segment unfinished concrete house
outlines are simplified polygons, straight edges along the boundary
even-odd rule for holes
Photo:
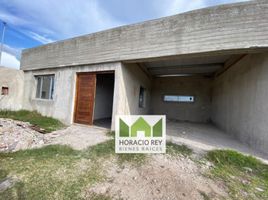
[[[262,0],[212,7],[131,25],[124,26],[29,49],[23,51],[21,61],[21,68],[24,72],[24,85],[22,107],[29,110],[36,110],[44,115],[59,119],[67,124],[77,123],[81,124],[105,126],[114,129],[114,120],[116,114],[165,114],[168,120],[167,130],[179,129],[179,122],[184,121],[191,122],[193,126],[200,123],[208,123],[222,130],[254,148],[264,152],[268,152],[268,17],[268,1]]]

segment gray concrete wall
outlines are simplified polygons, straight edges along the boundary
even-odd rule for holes
[[[219,53],[218,51],[237,53],[242,52],[238,50],[248,51],[255,48],[262,47],[268,47],[268,0],[260,0],[234,4],[218,6],[189,12],[173,16],[145,22],[132,25],[124,26],[109,30],[91,34],[34,48],[22,51],[21,69],[25,70],[34,69],[60,67],[83,64],[88,64],[131,60],[190,54],[196,54],[207,52]]]
[[[102,75],[97,75],[96,92],[95,100],[94,113],[94,120],[107,118],[111,118],[112,114],[113,104],[114,84],[114,75],[112,74],[100,74]]]
[[[134,64],[122,64],[120,68],[118,70],[117,76],[119,80],[115,84],[118,89],[116,93],[115,91],[115,97],[116,97],[115,101],[118,102],[117,105],[118,107],[113,109],[117,110],[117,114],[126,115],[130,114],[134,115],[143,114],[149,114],[150,104],[151,84],[151,80],[141,69],[138,65]],[[145,106],[144,108],[140,108],[139,105],[139,91],[141,86],[146,89]]]
[[[268,53],[261,54],[253,54],[249,55],[233,66],[227,71],[216,79],[213,84],[212,107],[212,119],[214,123],[223,129],[228,133],[236,137],[241,141],[248,144],[252,147],[266,153],[268,152],[268,105],[267,101],[268,99]]]
[[[46,116],[50,116],[58,119],[67,124],[73,123],[74,105],[75,94],[76,76],[76,72],[84,72],[105,71],[116,70],[116,68],[120,66],[120,63],[107,63],[105,64],[94,65],[82,66],[70,67],[50,69],[43,70],[29,71],[25,72],[24,90],[23,103],[24,101],[23,108],[29,110],[36,110],[42,114]],[[53,100],[48,100],[34,98],[36,97],[36,86],[37,82],[34,76],[39,75],[47,75],[50,74],[55,74],[55,81],[54,96]]]
[[[187,77],[169,77],[155,78],[153,81],[153,85],[151,103],[151,113],[156,114],[165,114],[168,119],[174,119],[183,121],[200,122],[208,122],[210,119],[211,97],[211,79],[197,76],[191,76]],[[176,102],[164,102],[163,99],[164,95],[185,95],[194,96],[195,101],[194,103]]]
[[[22,109],[23,91],[24,79],[24,75],[23,71],[2,67],[0,67],[0,110],[6,110],[4,109],[11,110],[18,110]],[[8,87],[8,95],[1,95],[2,91],[2,87]]]

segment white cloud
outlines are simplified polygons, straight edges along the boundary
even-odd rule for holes
[[[18,69],[20,68],[20,62],[14,55],[7,53],[3,51],[2,54],[1,64],[0,64],[1,66],[13,68]]]
[[[205,0],[196,0],[192,1],[186,0],[171,0],[171,1],[170,5],[169,3],[165,11],[165,14],[168,15],[173,15],[175,14],[184,12],[192,10],[197,9],[204,7],[208,6],[207,5]]]
[[[3,51],[14,56],[19,60],[20,60],[21,53],[22,49],[14,48],[8,45],[4,44],[3,47]]]
[[[35,33],[29,35],[33,38],[44,43],[53,39],[58,40],[98,31],[117,26],[122,25],[123,23],[115,19],[100,6],[98,0],[78,0],[74,1],[58,0],[51,0],[25,1],[17,0],[2,0],[6,6],[20,14],[20,18],[13,17],[13,18],[5,17],[8,23],[20,25],[21,27],[26,29]],[[0,13],[3,13],[7,16],[12,15],[12,13],[7,14],[5,10],[0,8]]]
[[[248,1],[250,0],[217,0],[213,1],[209,0],[171,0],[167,2],[169,3],[164,4],[166,5],[164,9],[162,10],[164,11],[163,15],[172,15],[189,11],[197,9],[199,9],[207,7],[212,6],[229,3],[234,3]]]
[[[0,16],[1,20],[8,22],[14,25],[22,25],[29,24],[29,22],[21,18],[9,13],[4,10],[1,9]]]
[[[29,31],[28,34],[30,37],[44,44],[50,43],[55,41],[49,38],[47,38],[31,31]]]

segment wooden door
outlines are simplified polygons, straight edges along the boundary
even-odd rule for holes
[[[74,121],[75,123],[79,123],[83,124],[92,125],[93,123],[94,102],[95,100],[96,80],[96,74],[90,73],[82,73],[77,75],[76,92],[75,112]]]

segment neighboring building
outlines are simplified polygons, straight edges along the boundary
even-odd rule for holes
[[[262,0],[206,8],[177,15],[112,29],[50,44],[22,51],[21,68],[24,72],[24,88],[23,109],[36,110],[45,115],[57,118],[67,124],[77,123],[88,124],[97,124],[110,118],[113,122],[116,114],[165,114],[168,119],[182,120],[194,122],[212,122],[229,133],[234,135],[245,143],[264,152],[268,152],[268,14],[268,1]],[[113,130],[115,123],[110,123]]]
[[[24,88],[23,84],[24,82],[24,75],[23,71],[5,67],[0,67],[0,109],[5,110],[18,110],[22,109],[23,92]]]

